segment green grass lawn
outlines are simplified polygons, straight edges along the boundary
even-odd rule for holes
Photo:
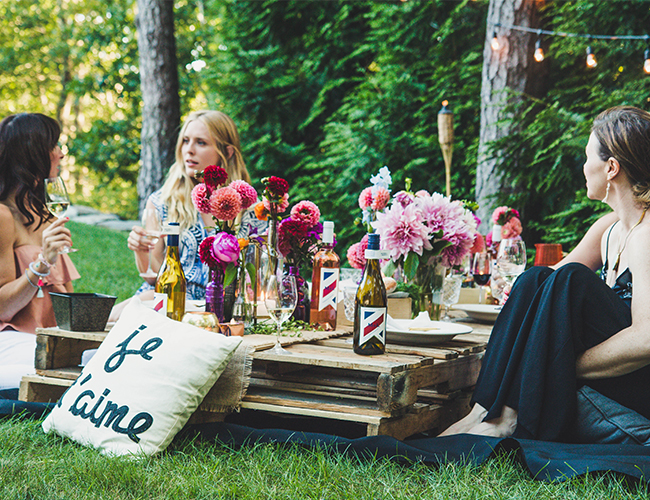
[[[14,418],[0,421],[0,500],[49,499],[116,499],[322,499],[493,499],[528,498],[537,500],[556,499],[616,499],[649,498],[640,487],[626,484],[622,478],[612,475],[587,476],[560,483],[536,482],[510,456],[492,460],[480,466],[451,464],[435,468],[418,464],[402,465],[385,460],[361,459],[329,451],[265,444],[253,444],[236,450],[219,443],[204,442],[181,436],[162,455],[142,460],[104,457],[94,450],[85,448],[59,436],[43,434],[38,419]],[[76,284],[76,290],[114,294],[121,300],[130,296],[140,283],[131,253],[126,247],[126,234],[100,228],[70,223],[74,244],[79,250],[73,257],[82,277]]]

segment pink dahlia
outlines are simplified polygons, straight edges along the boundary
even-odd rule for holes
[[[278,227],[278,248],[283,255],[286,256],[291,252],[293,248],[301,246],[307,236],[308,228],[303,220],[295,220],[291,218],[287,218],[282,221]]]
[[[373,210],[378,211],[383,210],[387,206],[390,199],[390,195],[389,191],[385,188],[380,186],[376,186],[375,191],[373,195],[373,199],[371,207]]]
[[[223,167],[219,166],[212,165],[205,168],[203,172],[203,180],[205,184],[211,187],[216,187],[225,183],[227,179],[227,172]]]
[[[399,191],[395,196],[395,200],[403,207],[405,207],[409,205],[414,202],[415,197],[411,194],[406,192],[407,191]]]
[[[222,187],[213,192],[210,198],[210,202],[211,214],[219,220],[234,220],[240,212],[242,206],[241,197],[237,191],[229,187]]]
[[[238,192],[241,198],[241,204],[243,210],[247,209],[257,201],[257,193],[253,187],[248,183],[242,180],[236,180],[232,182],[228,186]]]
[[[191,193],[191,198],[193,203],[195,207],[200,213],[207,214],[211,214],[210,203],[210,190],[204,183],[198,183],[193,189]]]
[[[480,253],[485,251],[486,247],[485,239],[484,238],[480,233],[476,233],[474,242],[470,250],[472,254],[476,253]]]
[[[372,190],[371,186],[363,189],[359,196],[358,200],[359,206],[362,210],[364,210],[371,207],[373,201]]]
[[[513,217],[502,226],[502,238],[515,238],[519,237],[523,229],[521,223],[520,219],[517,217]]]
[[[400,204],[395,204],[387,210],[377,214],[377,220],[372,224],[380,235],[382,246],[390,252],[391,259],[395,262],[401,257],[406,257],[412,251],[420,255],[426,250],[432,249],[429,240],[430,229],[422,222],[422,212],[413,204],[404,208]]]
[[[311,227],[317,224],[320,218],[320,211],[317,205],[310,201],[301,201],[294,206],[291,211],[291,217],[292,219],[301,221],[310,227]]]
[[[361,244],[358,242],[350,246],[347,252],[347,258],[351,266],[356,269],[363,269],[365,266],[365,259],[363,262],[359,260],[357,256],[358,254],[358,248]]]
[[[494,223],[503,226],[507,222],[513,217],[519,218],[519,212],[516,210],[506,206],[502,206],[495,209],[492,215],[492,219]]]
[[[285,212],[289,205],[288,196],[286,192],[278,203],[272,203],[275,207],[276,213],[281,213]],[[267,211],[271,212],[271,203],[266,197],[263,201],[264,206],[267,210]]]

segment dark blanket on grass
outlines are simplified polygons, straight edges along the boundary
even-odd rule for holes
[[[231,446],[243,446],[250,442],[296,444],[308,447],[325,447],[344,453],[350,453],[362,456],[384,457],[403,462],[421,462],[431,465],[452,462],[479,464],[500,453],[515,452],[515,456],[529,471],[532,477],[539,480],[563,480],[587,473],[612,471],[643,480],[650,476],[650,447],[635,445],[585,445],[557,443],[507,438],[503,439],[464,435],[436,438],[413,439],[401,441],[385,436],[375,436],[352,439],[312,432],[301,432],[279,429],[259,429],[228,423],[211,423],[192,426],[184,431],[206,440],[222,442]],[[28,403],[17,400],[17,390],[0,392],[0,417],[19,415],[44,416],[54,405],[39,403]]]

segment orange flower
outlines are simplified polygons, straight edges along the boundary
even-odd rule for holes
[[[238,240],[239,246],[241,251],[249,245],[249,241],[248,238],[239,238]]]
[[[268,212],[265,207],[263,203],[264,202],[260,202],[256,204],[254,208],[254,212],[258,220],[262,220],[264,221],[268,220]]]

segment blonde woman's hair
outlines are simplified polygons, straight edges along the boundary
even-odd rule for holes
[[[226,169],[229,182],[236,180],[243,180],[250,183],[251,179],[242,157],[239,136],[235,123],[229,116],[219,111],[207,110],[190,113],[179,132],[176,148],[176,161],[170,168],[168,174],[161,191],[161,201],[168,207],[168,220],[179,222],[181,232],[195,224],[197,217],[197,212],[191,200],[191,192],[194,186],[193,181],[187,173],[181,151],[184,135],[190,123],[197,120],[204,124],[215,141],[218,155],[222,166]]]

